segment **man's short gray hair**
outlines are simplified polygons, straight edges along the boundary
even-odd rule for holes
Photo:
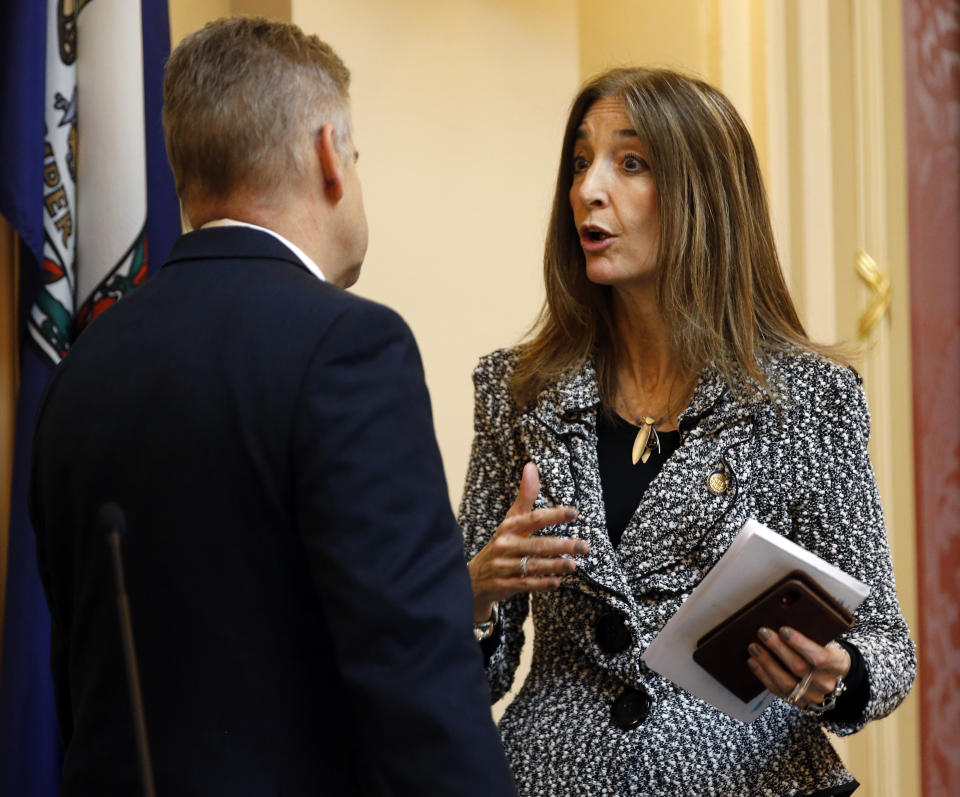
[[[268,193],[282,187],[288,180],[304,173],[304,150],[325,123],[334,124],[336,145],[341,155],[347,157],[351,145],[349,109],[349,71],[330,46],[294,25],[257,18],[236,17],[214,21],[184,39],[171,55],[165,70],[163,121],[167,150],[181,202],[195,196],[223,200],[239,185],[256,192]]]

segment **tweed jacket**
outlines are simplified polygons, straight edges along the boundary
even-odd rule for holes
[[[601,404],[591,363],[546,390],[525,410],[514,405],[507,388],[516,353],[503,349],[483,358],[475,371],[475,436],[460,514],[467,558],[474,556],[490,538],[514,499],[524,462],[534,460],[542,477],[538,506],[571,504],[580,508],[577,520],[544,532],[588,539],[590,552],[556,592],[518,596],[501,604],[503,635],[486,668],[494,701],[511,687],[524,639],[522,626],[532,605],[535,633],[531,672],[500,722],[501,734],[521,795],[795,795],[846,784],[852,780],[826,738],[824,726],[843,736],[892,711],[907,694],[915,675],[915,650],[898,605],[882,511],[868,454],[869,415],[858,375],[808,352],[773,356],[765,371],[777,398],[736,399],[711,367],[702,372],[690,404],[680,417],[681,443],[648,488],[615,551],[608,536],[597,459],[597,415]],[[754,518],[867,583],[872,589],[845,638],[862,652],[871,694],[862,716],[848,725],[824,723],[778,701],[751,725],[735,721],[647,668],[639,658],[649,643],[723,553],[748,518]],[[716,495],[707,488],[708,475],[720,467],[728,477],[727,491]]]

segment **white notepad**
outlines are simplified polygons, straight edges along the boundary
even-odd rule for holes
[[[735,696],[696,663],[692,657],[697,641],[706,633],[788,574],[799,569],[852,614],[867,596],[869,587],[831,564],[751,519],[745,523],[727,551],[667,623],[641,657],[648,667],[671,680],[680,687],[713,705],[738,720],[751,723],[777,698],[767,690],[747,704]],[[730,652],[745,658],[750,654],[745,650]]]

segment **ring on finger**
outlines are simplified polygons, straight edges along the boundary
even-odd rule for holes
[[[808,689],[816,673],[816,669],[811,669],[809,673],[800,681],[796,685],[789,695],[785,698],[786,702],[793,706],[798,706],[799,702],[803,697]]]
[[[527,577],[528,573],[527,566],[529,558],[529,555],[524,555],[520,560],[520,567],[521,573],[523,577]]]

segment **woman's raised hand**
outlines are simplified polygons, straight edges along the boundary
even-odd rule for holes
[[[506,599],[520,592],[543,592],[558,589],[561,577],[575,571],[576,563],[566,555],[583,555],[590,551],[587,542],[581,539],[533,536],[534,532],[550,526],[571,521],[577,517],[577,508],[567,506],[531,510],[541,487],[536,464],[530,462],[525,465],[516,499],[487,545],[468,564],[474,595],[474,619],[478,624],[490,618],[493,603]]]

